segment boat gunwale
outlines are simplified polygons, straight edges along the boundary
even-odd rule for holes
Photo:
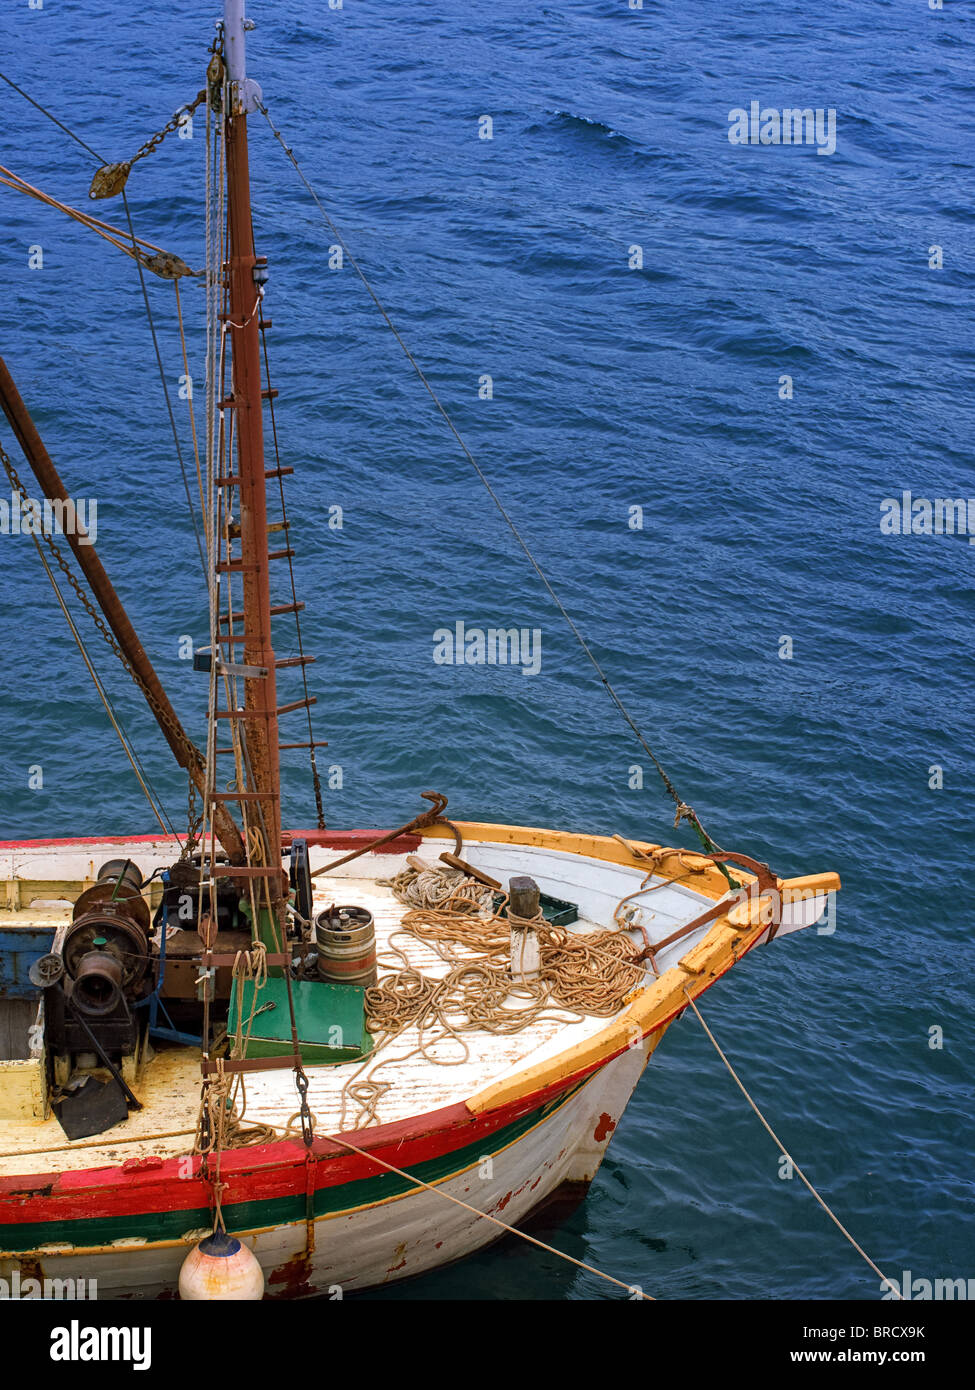
[[[489,1084],[462,1101],[382,1125],[349,1131],[344,1137],[366,1151],[435,1133],[474,1121],[495,1120],[540,1103],[588,1077],[626,1051],[642,1044],[654,1033],[660,1034],[687,1007],[688,997],[698,997],[760,941],[769,927],[763,916],[763,898],[742,903],[729,902],[729,912],[716,918],[707,932],[676,965],[643,986],[629,1002],[626,1012],[609,1021],[606,1027],[544,1061],[517,1069],[510,1077]],[[633,868],[648,869],[641,856],[660,847],[646,843],[578,833],[477,822],[454,822],[466,840],[550,849]],[[305,1147],[299,1139],[279,1138],[264,1144],[224,1152],[224,1172],[255,1173],[305,1160]],[[172,836],[73,837],[54,841],[0,842],[0,850],[95,844],[166,843]],[[53,1172],[71,1179],[69,1187],[75,1194],[115,1182],[128,1159],[115,1164]],[[682,883],[719,900],[728,884],[715,865],[692,874],[677,861]],[[341,847],[340,840],[375,838],[376,831],[331,832],[327,831],[291,831],[315,844]],[[838,875],[827,873],[777,881],[783,886],[830,892],[840,888]],[[11,1186],[51,1177],[51,1169],[0,1177],[0,1198],[12,1195]],[[164,1157],[160,1166],[131,1174],[161,1182],[165,1168],[185,1160],[185,1154]],[[317,1157],[348,1153],[338,1142],[321,1135],[314,1140]],[[436,826],[400,841],[452,838],[448,828]],[[387,852],[402,852],[395,841],[381,847]],[[153,1142],[150,1134],[131,1141],[144,1145]],[[661,869],[658,876],[672,881],[678,876]],[[697,852],[674,849],[674,856]],[[93,1180],[83,1189],[80,1179]]]

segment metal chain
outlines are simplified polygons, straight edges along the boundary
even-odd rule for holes
[[[314,1124],[313,1117],[308,1104],[307,1095],[309,1087],[309,1080],[301,1066],[299,1061],[295,1068],[295,1080],[300,1099],[300,1115],[303,1141],[307,1149],[311,1147],[314,1137]]]
[[[200,840],[200,833],[203,828],[205,819],[205,810],[197,811],[197,791],[192,775],[188,773],[187,830],[187,836],[181,852],[180,858],[184,860],[190,859]]]
[[[207,97],[207,91],[204,87],[197,95],[192,102],[180,108],[166,125],[150,137],[130,160],[105,165],[98,169],[93,177],[89,193],[90,199],[101,199],[115,196],[122,191],[134,164],[152,153],[162,142],[168,134],[176,130],[183,122]]]

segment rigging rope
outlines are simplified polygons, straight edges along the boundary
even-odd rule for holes
[[[152,339],[161,384],[166,405],[187,503],[202,569],[206,572],[206,563],[194,506],[174,412],[151,308],[142,260],[137,255],[135,259],[138,270],[144,305]],[[121,195],[129,229],[134,247],[137,241],[126,191],[123,187]]]
[[[685,988],[684,993],[713,1046],[751,1108],[784,1157],[822,1208],[844,1236],[882,1281],[882,1286],[886,1286],[896,1294],[897,1298],[903,1300],[895,1282],[888,1279],[845,1227],[807,1177],[773,1130],[744,1085],[702,1016],[695,1001]]]
[[[48,531],[42,530],[41,534],[80,602],[92,620],[103,639],[113,652],[149,705],[158,721],[179,741],[190,761],[195,761],[196,750],[177,721],[161,707],[152,692],[133,667],[110,631],[101,615],[88,597],[61,551]],[[23,485],[16,470],[8,456],[1,450],[3,466],[14,489],[25,497],[29,495]]]
[[[506,508],[459,432],[451,417],[382,303],[375,290],[302,170],[292,149],[286,145],[280,130],[275,127],[266,105],[258,99],[257,106],[264,116],[271,130],[374,303],[464,454],[476,472],[482,484],[593,668],[606,692],[652,762],[675,805],[675,828],[685,818],[694,828],[706,850],[720,853],[720,847],[711,838],[694,810],[679,795],[673,783],[610,681],[587,641],[568,612]],[[723,866],[718,867],[728,877]]]
[[[266,105],[258,100],[258,106],[270,128],[373,301],[518,544],[522,550],[605,689],[607,694],[653,764],[675,806],[675,827],[684,819],[691,824],[707,851],[719,852],[720,848],[707,832],[695,811],[684,801],[610,680],[487,477],[459,432],[448,412],[380,300],[376,292],[301,168],[292,150],[274,125]],[[158,367],[201,564],[206,572],[206,563],[157,337],[129,204],[124,187],[121,193]],[[0,72],[0,78],[55,124],[104,167],[105,160],[73,131],[4,74]],[[313,746],[310,750],[313,768],[315,761]],[[727,871],[720,865],[721,872],[727,877]]]
[[[127,737],[117,721],[110,701],[95,671],[82,639],[64,603],[59,589],[41,548],[37,533],[32,530],[30,534],[60,603],[63,611],[104,705],[156,817],[160,819],[157,804],[162,810],[162,803],[155,791],[150,795],[146,784],[151,784],[134,751],[134,746],[126,747]],[[82,605],[94,621],[99,632],[159,718],[170,725],[172,721],[166,719],[152,695],[130,664],[85,593],[50,533],[44,529],[42,523],[41,534]],[[28,495],[13,464],[0,444],[0,459],[14,495],[27,499]],[[178,841],[178,835],[167,813],[163,810],[170,831]],[[164,833],[167,826],[161,822]]]
[[[126,192],[123,186],[121,195],[132,246],[132,254],[138,269],[144,305],[150,329],[161,384],[164,396],[201,564],[206,573],[206,564],[178,433],[147,289],[142,260],[138,252],[139,240],[135,233],[133,220]],[[31,97],[1,71],[0,78],[57,126],[98,162],[99,169],[107,163],[95,150],[47,109]]]
[[[286,557],[288,566],[297,642],[305,705],[305,709],[309,738],[309,755],[318,828],[325,829],[325,819],[321,781],[317,763],[311,701],[307,673],[290,540],[290,525],[288,521],[281,465],[274,401],[275,395],[271,383],[265,326],[262,318],[260,325],[260,331],[267,387],[275,462],[286,542]]]
[[[72,617],[59,586],[36,535],[32,534],[32,539],[57,600],[98,694],[149,805],[164,835],[169,834],[178,839],[174,825],[162,805],[128,736],[123,728],[105,688],[95,669],[85,643]]]
[[[231,500],[221,479],[234,474],[234,415],[225,420],[228,331],[233,325],[229,312],[229,288],[221,272],[226,258],[225,178],[225,100],[213,98],[226,79],[217,38],[208,74],[206,177],[206,500],[194,424],[193,435],[206,534],[206,575],[211,653],[204,815],[209,822],[213,853],[212,807],[217,778],[217,674],[222,636],[231,648],[235,633],[232,571],[227,569],[225,585],[217,568],[221,553],[231,556]],[[242,1072],[231,1082],[217,1057],[216,1074],[202,1077],[198,1146],[204,1155],[204,1175],[212,1189],[215,1227],[222,1224],[221,1199],[224,1186],[220,1175],[223,1149],[237,1144],[261,1142],[261,1127],[241,1128],[247,1102]],[[274,954],[284,951],[287,925],[277,921],[269,876],[250,877],[242,890],[249,904],[252,951],[238,953],[234,966],[238,1016],[230,1056],[244,1056],[255,1017],[264,1009],[258,998],[267,981],[266,947],[261,934],[261,917],[265,920]],[[306,1158],[306,1214],[307,1254],[314,1249],[313,1120],[307,1101],[308,1082],[303,1069],[291,972],[284,969],[293,1065]],[[272,847],[261,804],[240,801],[249,868],[281,863],[277,846]],[[256,787],[244,725],[231,719],[230,736],[235,765],[234,790]],[[240,708],[246,701],[238,696],[239,676],[222,673],[228,709]],[[204,993],[203,1057],[211,1057],[209,987]],[[226,632],[219,631],[223,593],[227,600]],[[210,874],[210,902],[216,921],[215,874]],[[252,982],[246,1020],[243,998],[246,981]],[[262,300],[258,292],[248,322],[259,313]]]
[[[125,237],[126,233],[114,226],[68,205],[32,185],[0,164],[0,183],[63,213],[134,259],[139,259],[149,269],[162,278],[178,280],[179,276],[196,274],[180,258],[141,238],[137,238],[139,250],[119,239]]]

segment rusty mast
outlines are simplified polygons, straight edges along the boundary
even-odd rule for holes
[[[280,868],[282,848],[278,721],[275,657],[272,642],[262,383],[260,355],[261,265],[255,253],[251,209],[247,114],[256,110],[261,91],[246,74],[245,31],[254,25],[244,17],[244,0],[225,0],[223,36],[229,98],[225,125],[227,189],[228,258],[225,264],[232,366],[232,400],[222,403],[233,408],[237,446],[240,558],[225,560],[226,570],[241,573],[243,592],[243,665],[260,669],[261,674],[244,677],[244,710],[226,711],[228,718],[241,718],[245,732],[248,810],[254,809],[264,842],[264,863]],[[274,915],[279,919],[283,905],[283,877],[275,874],[269,878]],[[229,641],[228,662],[236,661],[233,641]]]

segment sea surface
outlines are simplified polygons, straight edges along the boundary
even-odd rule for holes
[[[465,0],[294,0],[254,6],[248,58],[274,119],[521,532],[681,793],[721,844],[768,860],[781,875],[832,869],[843,877],[834,935],[809,931],[757,952],[707,995],[702,1012],[781,1140],[871,1257],[893,1277],[973,1278],[973,825],[975,550],[967,535],[883,534],[884,499],[973,496],[974,16],[963,5],[718,0],[472,5]],[[259,114],[250,121],[257,250],[268,255],[269,350],[304,618],[317,738],[327,738],[327,820],[332,827],[398,825],[421,809],[420,790],[443,790],[456,816],[691,843],[650,767],[351,268],[330,269],[331,235]],[[54,211],[0,187],[0,347],[73,496],[98,499],[98,548],[183,719],[202,739],[206,684],[179,655],[183,635],[206,641],[205,590],[137,274],[129,258]],[[640,1084],[584,1206],[541,1238],[663,1299],[878,1299],[879,1281],[781,1161],[692,1015],[673,1026]],[[4,626],[0,837],[150,832],[155,827],[26,537],[0,534]],[[108,160],[127,158],[202,86],[216,0],[142,8],[118,0],[4,5],[0,68]],[[421,1299],[605,1299],[619,1294],[596,1278],[512,1238],[457,1267],[373,1297]],[[172,135],[131,173],[127,192],[138,234],[203,265],[204,118],[188,140]],[[87,202],[93,158],[1,83],[0,161],[58,198],[123,226],[120,202]],[[173,820],[186,822],[186,786],[132,687],[87,624],[95,659]],[[456,625],[539,630],[541,670],[434,663],[434,632]],[[729,111],[751,105],[835,111],[836,150],[729,142]],[[155,279],[147,286],[187,467],[192,459],[172,287]],[[285,774],[285,824],[315,824],[308,768],[291,752]],[[183,282],[198,414],[202,405],[202,289]]]

